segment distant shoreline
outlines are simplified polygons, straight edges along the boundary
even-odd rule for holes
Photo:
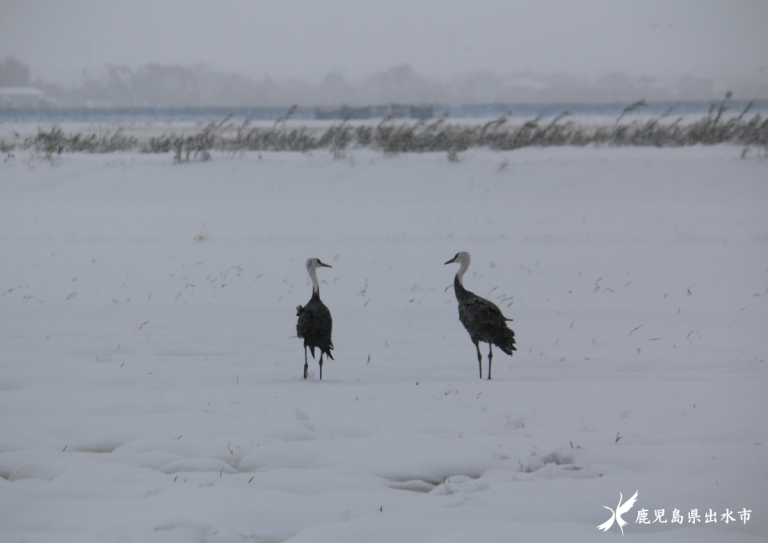
[[[650,108],[642,101],[626,106],[618,113],[607,106],[598,114],[575,114],[565,109],[555,117],[545,117],[540,113],[527,119],[502,115],[492,119],[446,117],[416,120],[403,118],[367,119],[355,121],[325,119],[321,121],[297,118],[288,120],[298,109],[290,108],[281,119],[250,123],[250,116],[239,120],[232,111],[221,120],[209,109],[210,120],[176,121],[159,118],[145,120],[123,117],[107,122],[94,120],[80,125],[75,121],[47,128],[40,123],[7,123],[0,132],[0,151],[10,154],[14,151],[30,150],[46,157],[75,152],[100,153],[131,151],[160,154],[173,153],[175,162],[211,159],[211,152],[280,151],[305,152],[324,150],[341,159],[351,150],[366,148],[389,155],[405,153],[447,152],[449,161],[458,162],[460,152],[475,148],[509,151],[529,147],[575,146],[617,146],[674,147],[723,144],[745,146],[745,155],[751,146],[768,151],[768,122],[764,116],[765,110],[754,110],[754,103],[741,107],[727,100],[709,106],[705,115],[680,115],[673,106],[656,116],[646,110],[659,111],[659,107]]]
[[[566,111],[573,117],[618,117],[629,104],[623,103],[587,104],[582,103],[524,104],[489,103],[454,106],[436,104],[432,105],[395,105],[352,107],[341,106],[334,108],[296,107],[292,112],[292,107],[199,107],[71,108],[27,109],[0,109],[0,124],[11,123],[119,122],[217,122],[229,117],[232,122],[283,120],[290,111],[289,121],[341,121],[346,120],[380,121],[387,117],[387,111],[396,111],[392,119],[402,121],[419,119],[410,115],[410,108],[430,108],[431,115],[425,116],[426,120],[445,118],[449,120],[498,118],[504,116],[515,119],[556,117]],[[634,113],[643,117],[680,116],[705,116],[711,108],[719,106],[720,100],[703,101],[649,102]],[[744,110],[751,101],[745,100],[732,100],[727,102],[729,114],[737,114]],[[752,101],[751,112],[768,114],[768,99]],[[366,117],[362,115],[365,109],[370,109],[370,115]],[[318,112],[326,117],[320,120]]]

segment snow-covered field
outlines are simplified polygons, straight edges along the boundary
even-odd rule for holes
[[[362,150],[335,161],[329,154],[253,153],[175,165],[170,155],[64,155],[51,162],[23,151],[0,165],[0,542],[113,542],[607,541],[622,536],[616,523],[605,533],[598,531],[620,499],[639,491],[637,503],[624,517],[626,537],[657,541],[765,541],[768,534],[768,380],[768,161],[741,155],[741,147],[528,149],[507,153],[473,149],[451,164],[444,154],[385,156]],[[474,257],[464,286],[498,304],[513,323],[519,350],[512,359],[495,349],[493,381],[478,380],[475,348],[459,322],[452,284],[457,265],[442,265],[462,249]],[[302,341],[295,338],[296,306],[308,302],[312,291],[303,263],[316,256],[334,267],[319,269],[322,298],[333,314],[335,358],[304,382]],[[695,508],[702,521],[693,526],[687,516]],[[647,509],[650,525],[634,522]],[[711,509],[718,522],[704,522]],[[671,522],[676,509],[683,524]]]

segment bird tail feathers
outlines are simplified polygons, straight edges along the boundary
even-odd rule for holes
[[[327,345],[323,346],[317,346],[317,347],[321,354],[324,354],[333,361],[334,359],[330,351],[334,349],[332,342]],[[313,359],[315,359],[315,345],[308,345]]]
[[[513,355],[513,352],[517,350],[515,344],[516,344],[514,331],[510,329],[506,328],[505,330],[497,342],[494,342],[502,351],[511,356]]]

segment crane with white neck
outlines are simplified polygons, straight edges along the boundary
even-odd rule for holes
[[[454,289],[458,303],[459,319],[469,334],[472,341],[476,345],[480,376],[482,380],[482,357],[479,347],[479,342],[485,342],[489,344],[488,362],[488,379],[491,380],[492,348],[494,344],[511,357],[516,348],[515,333],[506,324],[510,319],[506,318],[495,304],[465,289],[463,285],[463,278],[471,262],[470,253],[462,251],[456,254],[454,258],[444,264],[459,263],[461,266],[454,279]]]
[[[319,349],[320,353],[319,360],[319,370],[320,380],[322,380],[323,354],[333,360],[330,350],[334,348],[332,342],[332,319],[330,311],[320,299],[319,284],[316,271],[317,267],[333,267],[322,262],[317,258],[309,258],[306,262],[306,267],[313,284],[313,292],[310,301],[304,306],[298,305],[297,310],[298,321],[297,326],[297,336],[304,339],[305,362],[304,369],[304,379],[308,378],[308,369],[307,346],[315,359],[315,348]]]

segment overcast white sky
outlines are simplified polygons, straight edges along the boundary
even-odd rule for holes
[[[59,83],[75,83],[84,69],[96,76],[108,62],[134,68],[149,62],[189,65],[202,62],[214,69],[233,71],[256,78],[267,74],[278,79],[297,77],[314,83],[333,70],[351,80],[407,62],[421,75],[444,79],[477,69],[502,74],[530,69],[541,74],[565,73],[595,76],[611,71],[666,77],[687,74],[723,79],[766,81],[768,77],[768,0],[687,1],[679,0],[467,0],[282,0],[278,1],[236,0],[0,0],[0,59],[11,55],[31,66],[32,76]]]

